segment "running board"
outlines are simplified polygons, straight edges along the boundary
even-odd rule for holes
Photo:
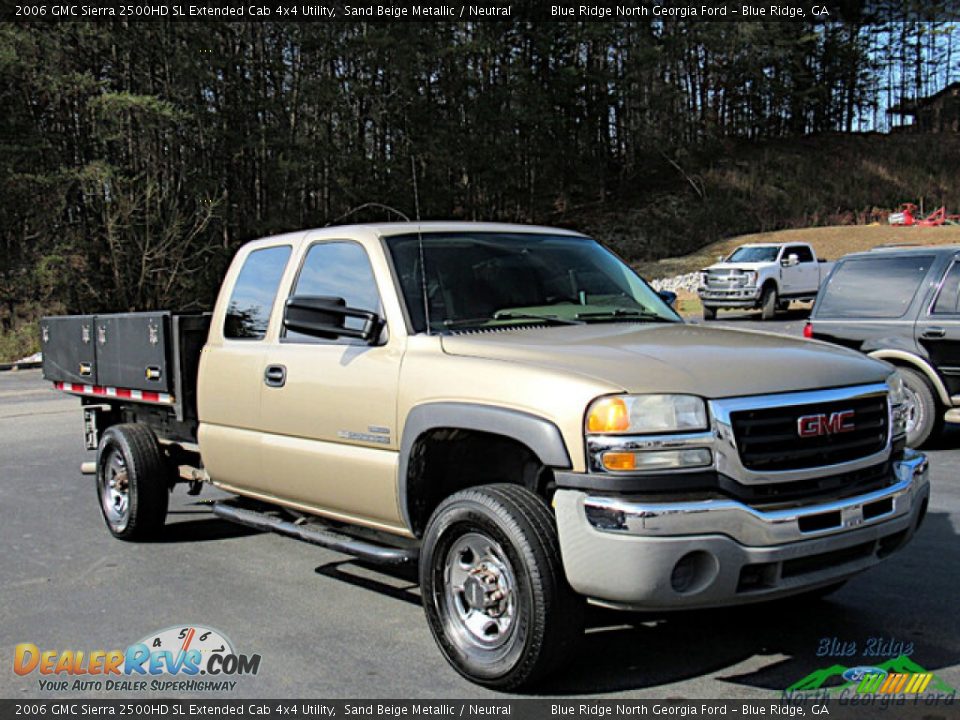
[[[418,550],[414,548],[404,549],[375,544],[327,529],[322,530],[288,521],[267,513],[238,506],[227,501],[219,501],[213,504],[212,510],[215,515],[229,521],[249,526],[260,530],[273,532],[300,540],[375,563],[387,565],[400,565],[418,561]]]

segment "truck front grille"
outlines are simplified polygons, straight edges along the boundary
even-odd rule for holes
[[[896,482],[889,460],[876,465],[838,474],[796,481],[744,485],[721,477],[718,484],[726,495],[753,507],[769,510],[820,503],[830,500],[837,500],[879,490]]]
[[[740,270],[712,270],[707,272],[706,277],[706,285],[711,288],[725,289],[742,287],[746,285],[746,276],[742,274]]]
[[[853,461],[882,451],[886,447],[888,431],[888,409],[885,395],[870,396],[832,402],[738,411],[731,413],[730,418],[741,461],[745,468],[760,472],[804,469]]]

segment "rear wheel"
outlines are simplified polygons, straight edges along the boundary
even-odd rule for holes
[[[778,303],[778,295],[775,287],[771,286],[767,286],[763,291],[761,302],[761,315],[763,320],[771,320],[775,318],[776,311]]]
[[[584,601],[571,590],[564,576],[553,515],[541,498],[522,487],[510,485],[491,485],[463,490],[444,500],[432,515],[424,536],[420,559],[420,578],[424,607],[430,629],[444,656],[459,673],[477,684],[500,689],[514,689],[534,683],[567,658],[582,632]]]
[[[920,372],[910,368],[900,367],[899,371],[903,377],[905,394],[906,430],[906,442],[908,447],[919,448],[933,436],[939,432],[943,424],[942,411],[929,382]]]
[[[101,512],[108,528],[115,537],[126,540],[141,540],[155,535],[163,526],[167,512],[169,492],[167,467],[157,439],[149,428],[138,424],[122,424],[111,427],[104,432],[98,451],[97,468],[97,490]]]
[[[712,307],[703,306],[702,311],[703,315],[703,319],[706,321],[715,320],[717,313],[717,309]]]

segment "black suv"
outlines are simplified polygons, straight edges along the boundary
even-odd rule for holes
[[[825,281],[804,331],[804,336],[850,347],[898,366],[905,385],[908,409],[907,444],[917,448],[942,429],[943,422],[960,422],[960,283],[960,246],[883,248],[842,258]]]

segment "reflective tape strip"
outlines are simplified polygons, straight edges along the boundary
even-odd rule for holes
[[[112,387],[96,386],[56,381],[53,386],[58,390],[77,394],[102,397],[112,397],[154,403],[171,405],[175,403],[175,398],[171,394]]]

